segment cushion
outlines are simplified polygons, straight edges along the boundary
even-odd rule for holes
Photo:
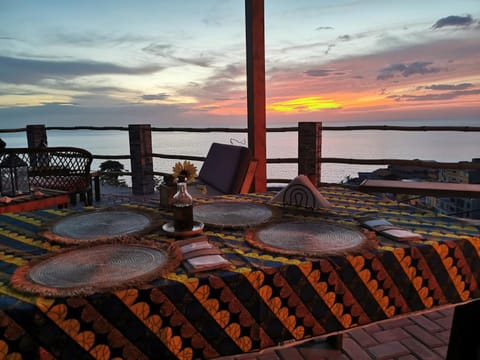
[[[251,160],[251,154],[247,147],[231,145],[227,144],[213,143],[209,150],[205,160],[199,173],[199,180],[203,183],[215,189],[223,194],[234,194],[239,192],[249,164]]]

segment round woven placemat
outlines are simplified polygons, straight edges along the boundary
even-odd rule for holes
[[[47,296],[60,296],[83,295],[110,289],[117,289],[125,286],[136,285],[156,278],[165,271],[170,269],[174,265],[166,252],[162,249],[143,245],[121,244],[102,244],[93,246],[78,248],[53,255],[34,264],[28,264],[17,269],[11,280],[12,286],[18,289]]]
[[[342,254],[363,248],[368,243],[367,238],[362,232],[354,228],[327,222],[313,222],[296,221],[292,222],[275,223],[246,230],[246,241],[255,247],[275,253],[308,256],[316,256]]]
[[[275,208],[266,205],[254,203],[227,201],[218,201],[220,202],[215,202],[196,205],[193,210],[195,220],[203,223],[207,226],[211,226],[223,228],[241,228],[258,225],[268,222],[278,214],[279,210]]]
[[[152,215],[148,212],[142,212],[137,210],[108,208],[100,210],[83,212],[78,214],[74,214],[55,221],[47,225],[41,235],[50,240],[65,244],[77,244],[99,242],[120,238],[129,235],[142,233],[153,227],[155,222]]]

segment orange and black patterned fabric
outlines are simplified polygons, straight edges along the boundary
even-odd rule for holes
[[[29,359],[189,359],[210,358],[254,351],[294,340],[300,340],[348,329],[405,314],[432,309],[442,305],[459,304],[480,297],[480,232],[478,227],[451,217],[443,216],[336,186],[320,189],[334,207],[327,211],[304,211],[285,209],[281,220],[327,221],[350,226],[360,226],[355,219],[360,216],[381,216],[396,225],[422,234],[425,240],[411,242],[396,242],[379,236],[377,247],[350,254],[309,258],[282,255],[253,248],[245,240],[243,230],[205,229],[204,233],[232,263],[231,269],[189,274],[182,267],[143,286],[84,296],[49,298],[18,292],[8,284],[14,269],[40,256],[62,250],[62,246],[50,243],[38,235],[38,230],[49,222],[82,209],[44,210],[19,214],[4,214],[0,216],[0,358]],[[274,193],[226,196],[220,199],[266,203]],[[146,235],[147,239],[170,244],[175,240],[159,230]],[[128,208],[158,208],[158,203],[146,204],[123,204]],[[157,209],[165,221],[171,220],[171,212]]]

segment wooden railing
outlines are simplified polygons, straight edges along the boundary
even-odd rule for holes
[[[436,162],[420,160],[386,159],[369,159],[326,157],[322,157],[321,150],[321,144],[322,132],[331,131],[355,131],[372,130],[395,131],[413,131],[480,132],[480,127],[472,126],[400,126],[378,125],[338,126],[324,126],[320,123],[301,123],[294,127],[267,128],[267,132],[299,132],[299,157],[277,158],[267,158],[267,164],[298,164],[298,173],[307,174],[317,184],[321,184],[321,165],[327,163],[369,165],[390,165],[413,166],[443,169],[463,169],[480,170],[480,162]],[[37,147],[43,142],[47,143],[47,131],[59,130],[64,131],[89,130],[94,131],[125,131],[129,133],[130,143],[130,153],[123,155],[93,154],[93,159],[106,160],[130,160],[132,164],[132,171],[121,173],[123,175],[132,176],[132,185],[135,193],[147,193],[153,190],[153,175],[162,176],[166,173],[153,170],[152,158],[203,161],[205,157],[180,154],[166,154],[153,152],[151,146],[151,132],[227,133],[248,133],[248,128],[233,128],[217,127],[207,128],[151,127],[147,125],[131,125],[127,127],[111,126],[76,126],[70,127],[35,125],[29,125],[25,128],[9,129],[0,129],[0,133],[26,132],[29,147]],[[269,178],[266,183],[287,183],[292,179],[274,178]],[[134,164],[148,164],[140,168],[134,168]],[[145,181],[146,177],[152,181]],[[142,186],[135,185],[142,182]]]

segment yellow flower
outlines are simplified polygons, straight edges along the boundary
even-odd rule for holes
[[[185,161],[181,162],[177,162],[173,168],[173,172],[172,177],[177,178],[181,175],[185,176],[187,183],[193,182],[197,176],[197,169],[195,165],[186,159]]]

